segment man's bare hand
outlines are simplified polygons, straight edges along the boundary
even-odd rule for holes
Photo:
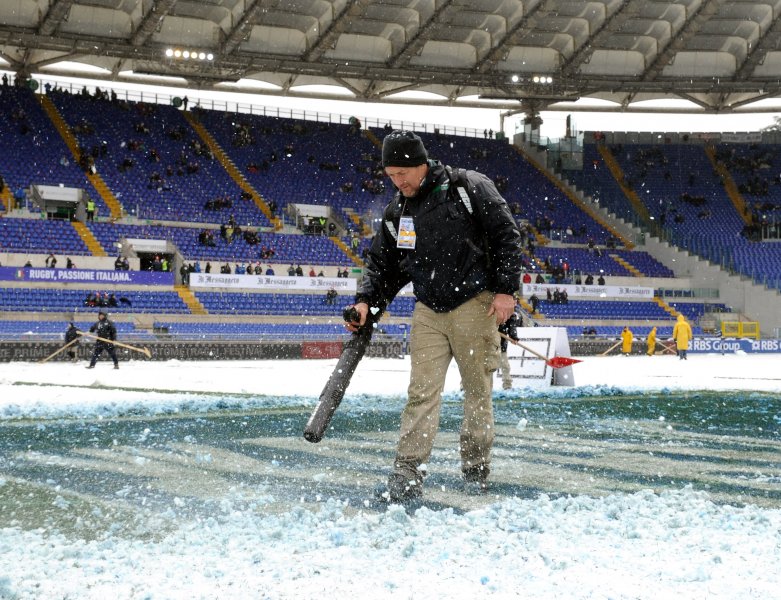
[[[362,326],[366,323],[366,321],[369,309],[368,304],[364,303],[358,303],[352,306],[360,317],[360,321],[345,322],[345,326],[350,332],[355,332]]]
[[[513,314],[515,307],[515,299],[512,295],[496,293],[488,312],[488,315],[495,315],[497,327],[503,323]]]

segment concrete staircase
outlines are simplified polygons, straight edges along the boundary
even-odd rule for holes
[[[664,301],[661,297],[655,296],[653,299],[653,301],[665,310],[669,314],[673,317],[677,318],[679,312],[677,311]]]
[[[79,151],[77,141],[70,128],[60,114],[56,107],[47,96],[40,94],[36,96],[39,100],[44,110],[65,142],[75,160],[79,160]],[[110,217],[114,220],[122,218],[122,208],[118,200],[100,175],[96,173],[85,173],[88,179],[110,210]]]
[[[193,315],[205,315],[209,313],[188,287],[183,285],[175,285],[174,289],[183,301],[188,307],[190,311]]]
[[[108,256],[108,254],[97,239],[96,239],[87,226],[80,222],[76,221],[72,221],[71,224],[90,251],[95,256],[103,257]]]
[[[12,197],[11,192],[8,186],[9,185],[5,185],[2,192],[0,192],[0,201],[3,203],[5,212],[9,212],[12,204]]]
[[[364,266],[364,262],[361,258],[354,254],[350,248],[338,237],[334,236],[328,238],[335,244],[358,266],[362,267]]]
[[[615,238],[619,240],[624,247],[631,250],[635,245],[616,229],[590,206],[575,194],[571,188],[553,174],[541,163],[533,156],[523,148],[513,144],[513,148],[548,179],[563,193],[569,198],[572,203],[598,223]]]
[[[638,269],[632,265],[627,261],[623,258],[618,255],[614,254],[609,254],[609,257],[619,264],[632,274],[635,277],[645,277],[645,275]]]
[[[647,208],[634,190],[626,184],[625,174],[610,150],[606,145],[600,144],[597,149],[613,177],[636,212],[640,217],[647,227],[651,227],[651,218]]]
[[[368,236],[372,234],[371,227],[363,221],[361,219],[359,215],[351,208],[343,208],[344,212],[356,226],[362,236]]]
[[[715,148],[711,145],[705,146],[705,152],[711,163],[715,171],[719,174],[727,194],[739,215],[745,224],[750,224],[750,219],[745,200],[739,191],[735,182],[725,165],[718,161],[715,154]]]
[[[243,191],[250,194],[255,204],[269,220],[278,232],[283,226],[282,221],[272,213],[267,203],[253,187],[236,166],[227,154],[213,137],[191,112],[183,112],[184,116],[191,126],[201,139],[210,149],[215,158],[220,162],[225,170]]]

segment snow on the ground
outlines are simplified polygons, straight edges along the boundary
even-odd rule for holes
[[[294,505],[287,512],[267,513],[261,501],[239,510],[227,499],[211,517],[184,517],[174,509],[157,517],[167,525],[155,535],[106,533],[97,539],[80,539],[77,533],[18,527],[0,528],[0,599],[74,598],[160,599],[179,598],[257,598],[280,599],[368,598],[701,599],[739,600],[781,598],[781,511],[753,506],[734,507],[716,504],[704,493],[685,488],[676,491],[617,494],[606,497],[510,498],[467,514],[422,509],[410,516],[398,507],[383,513],[350,509],[335,499],[325,500],[317,510]],[[115,372],[107,362],[87,371],[82,364],[0,364],[0,419],[103,418],[127,413],[218,410],[228,397],[235,406],[258,407],[269,403],[312,407],[336,361],[179,362],[129,362]],[[688,362],[672,357],[586,357],[574,369],[576,387],[529,393],[565,396],[609,390],[746,390],[781,392],[778,356],[690,355]],[[407,360],[363,359],[347,394],[404,397],[409,365]],[[456,370],[450,371],[445,392],[457,391],[459,382]],[[0,493],[14,482],[4,471],[0,456]],[[58,510],[69,511],[69,502],[61,498],[55,503]]]

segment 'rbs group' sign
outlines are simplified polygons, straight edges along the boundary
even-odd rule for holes
[[[696,338],[691,342],[690,352],[695,353],[732,353],[740,351],[748,353],[768,353],[781,352],[781,340],[775,339],[759,340],[728,338]]]

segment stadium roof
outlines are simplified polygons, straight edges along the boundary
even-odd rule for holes
[[[631,109],[634,102],[663,99],[687,100],[699,112],[723,113],[749,108],[754,101],[781,96],[781,0],[282,0],[1,0],[0,5],[0,55],[15,72],[85,77],[85,72],[72,67],[76,62],[98,68],[88,77],[230,91],[249,83],[264,94],[307,95],[311,86],[328,86],[362,100],[391,103],[399,92],[429,92],[429,103],[509,109],[530,112],[555,109],[555,103],[588,98],[610,101],[614,110]],[[195,52],[187,57],[165,55],[168,50]]]

